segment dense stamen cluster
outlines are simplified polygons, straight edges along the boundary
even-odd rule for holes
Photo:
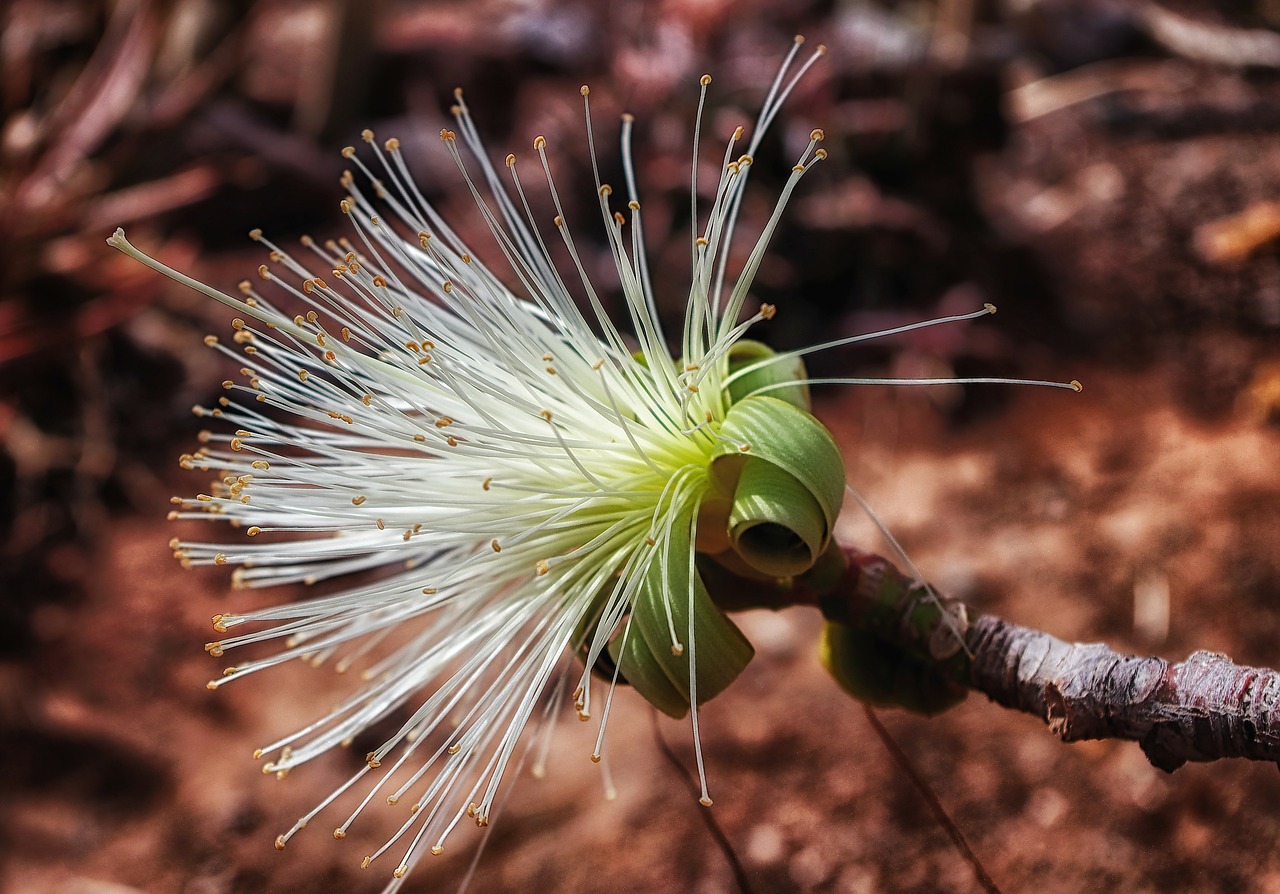
[[[364,573],[328,595],[215,618],[211,655],[272,641],[278,650],[231,666],[209,688],[294,659],[360,670],[362,685],[327,714],[256,752],[278,777],[392,717],[399,725],[354,774],[277,840],[278,847],[348,792],[356,803],[333,833],[340,839],[374,798],[412,803],[402,827],[363,863],[397,850],[391,890],[426,853],[438,854],[463,818],[486,826],[535,710],[548,719],[568,697],[582,720],[590,720],[605,691],[592,759],[600,761],[615,687],[624,678],[667,714],[690,716],[703,804],[710,805],[699,739],[698,705],[727,686],[751,657],[750,645],[716,607],[702,583],[694,552],[765,578],[799,574],[828,548],[844,487],[839,449],[808,410],[801,355],[887,333],[851,337],[780,355],[744,338],[752,326],[775,315],[771,304],[750,309],[749,290],[782,213],[799,180],[826,154],[814,129],[744,262],[729,260],[743,195],[760,141],[794,86],[823,50],[798,63],[799,38],[776,77],[748,143],[739,127],[727,143],[711,205],[699,210],[697,178],[701,119],[710,77],[701,78],[691,191],[690,284],[677,355],[658,315],[631,152],[632,119],[621,122],[625,205],[599,176],[588,88],[581,90],[599,211],[630,322],[626,335],[610,318],[569,228],[544,137],[533,140],[542,182],[556,214],[540,227],[515,155],[492,165],[460,91],[442,140],[505,264],[501,274],[481,261],[418,189],[395,139],[343,151],[355,169],[342,178],[353,238],[319,243],[305,236],[297,257],[255,231],[269,258],[235,298],[194,280],[139,252],[118,230],[109,244],[237,311],[231,345],[205,340],[243,366],[217,407],[195,411],[226,423],[181,465],[218,475],[211,492],[174,500],[173,519],[223,520],[240,532],[225,543],[175,539],[171,546],[185,565],[233,565],[236,587],[312,584]],[[895,329],[894,333],[995,312],[990,308]],[[558,238],[569,264],[558,265],[546,240]]]
[[[729,269],[729,248],[755,150],[789,91],[818,54],[795,66],[799,40],[779,73],[744,152],[740,127],[727,145],[711,208],[698,212],[695,149],[691,283],[678,359],[669,353],[646,260],[628,117],[622,127],[626,206],[615,211],[613,188],[595,176],[600,212],[628,311],[631,342],[609,318],[567,224],[544,137],[533,144],[575,285],[586,296],[586,313],[577,304],[537,222],[515,156],[491,165],[460,92],[442,139],[507,266],[506,280],[476,257],[414,184],[397,142],[364,134],[372,164],[350,147],[343,204],[354,238],[320,243],[305,237],[298,257],[254,231],[270,258],[232,298],[138,253],[118,231],[112,245],[237,310],[232,345],[206,340],[244,365],[217,408],[195,410],[230,427],[201,434],[204,445],[181,464],[220,476],[210,493],[176,501],[172,519],[221,519],[246,534],[223,543],[175,539],[173,549],[186,565],[230,564],[237,587],[313,584],[358,572],[381,571],[367,582],[316,598],[214,618],[221,638],[205,647],[213,655],[272,640],[279,650],[231,666],[210,688],[295,658],[360,671],[365,685],[314,724],[260,748],[265,771],[282,775],[391,715],[400,728],[368,756],[364,766],[276,841],[279,846],[352,788],[365,794],[333,834],[340,839],[373,798],[414,799],[403,827],[364,863],[399,845],[398,881],[425,852],[438,853],[463,817],[485,826],[495,809],[495,795],[544,691],[570,692],[580,718],[590,719],[600,683],[591,672],[614,643],[632,636],[632,606],[648,573],[674,565],[673,550],[693,551],[700,509],[711,488],[709,464],[727,441],[744,453],[752,445],[720,430],[729,406],[727,356],[752,325],[774,314],[768,304],[743,318],[752,280],[788,198],[803,174],[825,155],[815,130],[740,272]],[[697,623],[665,608],[669,648],[687,664],[689,704],[697,736]],[[593,759],[600,760],[617,667],[611,672]],[[595,154],[588,89],[582,88],[588,139]],[[566,673],[565,654],[581,654],[581,669]],[[711,78],[703,76],[698,116]]]

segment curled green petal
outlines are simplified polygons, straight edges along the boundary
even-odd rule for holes
[[[762,388],[769,388],[768,395],[808,412],[810,408],[809,386],[800,382],[808,376],[802,359],[798,356],[780,356],[773,349],[758,341],[743,339],[734,344],[728,355],[729,380],[726,389],[731,404],[735,404]],[[780,388],[785,383],[795,383]]]
[[[805,572],[827,548],[843,499],[845,482],[844,467],[838,445],[824,426],[808,412],[777,398],[757,394],[731,406],[720,429],[722,439],[711,465],[711,474],[720,492],[733,495],[729,516],[729,540],[738,557],[760,573],[772,576],[791,576]]]
[[[630,684],[652,705],[667,715],[677,719],[686,715],[689,709],[688,692],[680,690],[672,683],[665,670],[633,623],[629,630],[620,631],[608,645],[608,653],[613,662],[620,667],[620,677]]]
[[[807,571],[826,547],[828,540],[828,528],[823,511],[806,486],[794,476],[768,461],[749,457],[743,465],[736,488],[728,521],[728,533],[731,547],[755,572],[774,577],[790,577]]]
[[[692,515],[677,519],[665,548],[661,545],[634,597],[629,640],[640,640],[644,644],[628,642],[615,656],[626,679],[650,702],[670,716],[682,716],[691,703],[690,665],[692,659],[697,702],[702,703],[723,691],[742,671],[753,657],[754,649],[733,622],[713,603],[696,569],[690,534]],[[692,639],[689,635],[690,612],[693,620]],[[678,705],[672,695],[672,690],[679,694]]]

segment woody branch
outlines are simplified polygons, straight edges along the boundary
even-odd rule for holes
[[[998,704],[1039,717],[1061,740],[1121,739],[1137,741],[1152,764],[1170,773],[1189,761],[1204,762],[1233,757],[1280,763],[1280,671],[1238,665],[1222,654],[1199,650],[1181,662],[1122,654],[1101,643],[1072,643],[991,615],[978,615],[962,602],[938,596],[883,558],[851,547],[841,547],[827,567],[782,587],[757,586],[713,587],[712,592],[734,594],[726,608],[771,607],[804,604],[820,607],[828,621],[873,636],[903,663],[915,665],[914,677],[983,693]]]

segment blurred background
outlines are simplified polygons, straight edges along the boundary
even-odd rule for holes
[[[183,571],[169,554],[168,497],[206,487],[175,463],[202,427],[189,408],[217,400],[228,369],[201,337],[228,332],[229,313],[109,250],[102,241],[119,224],[144,251],[226,290],[262,262],[246,231],[259,226],[278,242],[340,234],[340,149],[367,127],[400,140],[423,188],[463,232],[477,232],[474,212],[436,135],[460,85],[496,158],[546,134],[571,221],[604,290],[613,289],[590,184],[578,86],[589,82],[606,178],[617,182],[616,115],[636,114],[636,161],[653,266],[672,321],[687,290],[687,186],[698,75],[714,74],[704,139],[712,166],[734,125],[749,124],[794,33],[831,49],[796,91],[759,155],[744,208],[744,232],[758,229],[813,126],[825,128],[830,158],[805,177],[754,290],[780,310],[763,335],[779,349],[995,303],[997,317],[813,357],[815,375],[1009,375],[1083,380],[1086,390],[836,388],[818,394],[818,412],[845,445],[850,476],[932,580],[981,609],[1060,635],[1178,659],[1206,647],[1256,665],[1280,659],[1280,3],[1087,0],[782,0],[467,0],[460,2],[8,0],[0,15],[0,890],[57,894],[380,891],[387,873],[358,865],[402,819],[383,808],[335,843],[326,817],[278,854],[271,841],[356,766],[363,743],[276,781],[261,775],[251,750],[312,718],[334,699],[332,673],[290,666],[210,694],[209,616],[245,604],[220,571]],[[886,722],[1004,890],[1280,892],[1280,778],[1275,767],[1225,763],[1160,774],[1132,744],[1058,744],[1039,723],[974,698],[932,721],[888,711]],[[716,816],[756,892],[975,892],[972,875],[851,703],[826,679],[813,654],[818,618],[792,612],[743,616],[759,658],[701,717]],[[736,891],[729,864],[654,736],[691,762],[689,730],[626,696],[609,728],[617,798],[608,801],[585,729],[557,730],[547,779],[520,779],[477,864],[472,891]],[[448,855],[422,864],[406,891],[456,890],[480,835],[463,829]],[[869,549],[885,549],[868,520],[849,509],[840,535]]]

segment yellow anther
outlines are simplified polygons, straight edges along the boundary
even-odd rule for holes
[[[810,141],[821,141],[825,139],[825,132],[820,128],[816,128],[811,131],[810,136]]]
[[[490,545],[494,552],[497,553],[501,552],[501,546],[497,539],[492,539]]]
[[[512,153],[507,155],[505,159],[505,163],[508,168],[513,168],[516,162],[516,155]]]
[[[261,533],[262,531],[261,527],[255,525],[249,527],[246,531],[246,535],[250,537],[254,537]]]
[[[363,495],[359,495],[352,498],[351,502],[355,506],[359,506],[366,502],[367,497]]]
[[[533,142],[533,148],[537,151],[544,151],[548,142],[544,136],[538,135]]]
[[[580,88],[580,94],[585,97],[589,95],[590,90],[588,85],[582,85]]]
[[[394,152],[398,150],[400,146],[400,142],[398,138],[393,137],[388,139],[384,144],[384,148],[389,152]]]
[[[703,74],[699,80],[701,86],[705,87],[709,86],[712,82],[712,78],[710,74]]]

